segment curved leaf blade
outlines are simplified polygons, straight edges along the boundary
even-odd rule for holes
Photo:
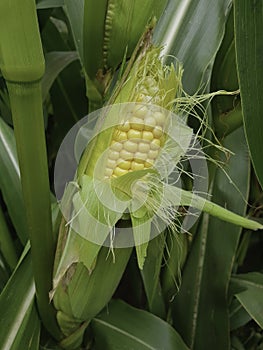
[[[160,45],[164,45],[164,49],[163,53],[173,55],[183,63],[184,70],[183,83],[184,89],[190,94],[194,93],[200,88],[202,83],[207,84],[211,70],[211,64],[220,45],[224,34],[224,29],[227,16],[232,0],[219,0],[215,1],[205,0],[194,1],[188,0],[182,0],[178,1],[170,0],[164,14],[161,18],[155,30],[154,41]]]
[[[180,336],[169,324],[155,316],[145,311],[140,310],[130,306],[122,301],[114,300],[109,304],[108,309],[104,311],[92,321],[92,328],[94,332],[96,348],[98,350],[121,350],[125,349],[148,350],[158,350],[162,349],[169,350],[187,350],[188,348],[183,342]]]

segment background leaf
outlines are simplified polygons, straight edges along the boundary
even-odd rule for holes
[[[14,135],[13,131],[0,117],[0,167],[1,171],[0,182],[0,188],[11,219],[14,226],[22,244],[25,244],[28,236],[27,231],[25,217],[25,209],[23,200],[22,195],[22,189],[20,179],[20,172],[17,157],[16,147]]]
[[[37,350],[39,346],[40,323],[34,302],[35,290],[35,286],[34,286],[30,254],[27,254],[15,271],[0,296],[0,307],[1,311],[0,326],[0,349],[5,350],[9,349],[14,350],[28,349]]]
[[[191,349],[201,350],[206,349],[228,349],[230,345],[229,332],[228,309],[227,290],[236,250],[242,228],[205,215],[196,233],[192,248],[183,273],[182,285],[174,301],[173,316],[175,325]],[[249,181],[249,162],[242,128],[227,136],[224,145],[235,153],[226,164],[226,171],[239,190],[240,194],[222,171],[218,170],[214,181],[212,201],[224,206],[226,202],[229,208],[239,214],[244,214],[246,207],[245,197],[247,197]],[[210,337],[203,337],[206,332]]]
[[[206,85],[209,79],[213,62],[215,55],[218,50],[224,34],[224,26],[232,1],[230,0],[219,0],[215,1],[205,0],[194,1],[188,0],[180,0],[178,1],[170,0],[167,7],[156,28],[154,37],[154,41],[159,44],[164,45],[164,54],[170,54],[175,56],[179,61],[183,63],[184,70],[183,83],[184,89],[190,94],[194,93],[200,88],[202,83]]]
[[[236,275],[231,278],[231,288],[238,288],[242,291],[235,293],[236,297],[245,309],[254,320],[258,323],[261,328],[263,328],[263,274],[255,272],[251,273]]]
[[[163,349],[168,350],[186,350],[188,349],[177,332],[167,323],[155,316],[145,311],[140,310],[130,306],[124,302],[115,300],[110,303],[107,309],[98,316],[92,321],[92,328],[94,332],[96,348],[98,350],[116,350],[131,349],[142,350],[146,349],[157,350]]]
[[[238,73],[243,113],[245,130],[253,165],[259,181],[263,187],[263,166],[261,153],[262,149],[263,126],[262,119],[263,101],[262,97],[263,85],[263,66],[262,62],[263,52],[263,34],[262,30],[263,22],[263,1],[257,1],[235,0],[234,5],[236,52]]]

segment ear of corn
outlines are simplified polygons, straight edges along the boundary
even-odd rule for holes
[[[62,233],[59,240],[63,242],[58,250],[54,273],[54,288],[52,295],[57,311],[57,318],[65,338],[61,345],[72,347],[72,340],[76,347],[83,333],[80,328],[87,324],[108,302],[117,286],[130,256],[132,248],[118,249],[118,240],[126,239],[122,228],[117,230],[116,225],[128,209],[132,223],[133,239],[136,246],[138,265],[142,269],[147,253],[148,241],[168,225],[174,226],[174,221],[178,211],[170,209],[180,205],[190,205],[236,223],[240,217],[221,208],[192,193],[180,189],[168,184],[166,180],[176,164],[185,153],[190,144],[192,136],[192,130],[168,113],[173,107],[171,102],[176,94],[180,94],[181,68],[175,70],[174,66],[164,67],[160,60],[160,48],[149,47],[142,51],[126,78],[117,89],[118,94],[114,95],[113,104],[103,109],[97,123],[93,138],[84,151],[78,170],[74,190],[70,192],[72,211],[67,227],[62,225]],[[247,227],[258,228],[262,226],[247,219],[243,219],[238,222]],[[110,248],[100,247],[104,244]]]

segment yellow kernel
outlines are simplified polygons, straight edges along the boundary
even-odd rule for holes
[[[156,150],[158,150],[160,148],[161,144],[161,143],[160,139],[153,139],[150,144],[151,149]]]
[[[129,121],[130,123],[132,128],[140,131],[144,129],[144,124],[142,120],[142,119],[136,117],[132,117]]]
[[[154,130],[153,128],[153,133],[154,137],[159,139],[163,134],[163,129],[159,126],[155,126]]]
[[[142,134],[142,138],[143,140],[152,141],[154,137],[152,132],[148,131],[143,131]]]
[[[136,161],[140,163],[145,161],[147,157],[147,154],[145,153],[140,152],[136,152],[134,155],[134,157],[136,160]]]
[[[110,149],[116,151],[120,152],[123,147],[122,144],[123,143],[112,141],[112,143],[110,147]]]
[[[131,165],[131,169],[134,171],[139,170],[143,170],[144,168],[144,164],[136,162],[137,161],[132,161]]]
[[[109,153],[109,158],[113,160],[117,160],[119,157],[119,152],[115,151],[111,151],[111,149]]]
[[[144,142],[140,142],[138,145],[138,151],[141,152],[146,153],[150,150],[150,146],[149,143]]]
[[[156,81],[153,77],[147,76],[146,78],[145,76],[144,83],[145,85],[149,87],[151,87],[156,85]]]
[[[114,170],[114,175],[119,176],[121,176],[127,173],[127,170],[123,169],[119,168],[121,167],[116,167]]]
[[[112,169],[116,167],[116,160],[110,159],[108,159],[107,162],[107,167]]]
[[[158,155],[159,151],[158,153],[158,150],[150,150],[148,154],[148,157],[151,159],[156,159]]]
[[[128,121],[127,121],[125,122],[124,122],[119,125],[118,124],[118,128],[120,131],[127,132],[128,132],[130,128],[130,125]]]
[[[153,129],[156,125],[156,122],[154,118],[150,116],[147,116],[145,119],[145,130],[149,130],[148,131]]]
[[[129,140],[130,139],[141,139],[141,132],[139,130],[131,129],[130,129],[127,134]]]
[[[137,151],[137,145],[139,145],[135,142],[128,140],[123,143],[123,147],[126,151],[131,152],[133,153]]]
[[[126,161],[121,160],[118,164],[118,167],[125,170],[129,170],[131,166],[131,161],[124,160]]]
[[[123,131],[115,130],[113,137],[114,140],[117,141],[123,141],[127,139],[127,133]]]
[[[157,124],[161,126],[163,126],[166,118],[165,114],[157,111],[157,112],[154,113],[154,117]]]
[[[133,155],[135,154],[128,151],[126,149],[122,149],[124,150],[121,150],[120,154],[121,158],[125,160],[129,160],[133,159]]]

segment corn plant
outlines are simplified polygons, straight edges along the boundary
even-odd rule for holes
[[[164,0],[134,1],[54,0],[2,0],[0,7],[0,196],[0,288],[0,349],[219,349],[261,349],[263,344],[262,241],[262,168],[260,155],[262,134],[261,112],[262,38],[261,32],[263,7],[260,2],[240,0],[200,1],[195,2]]]

